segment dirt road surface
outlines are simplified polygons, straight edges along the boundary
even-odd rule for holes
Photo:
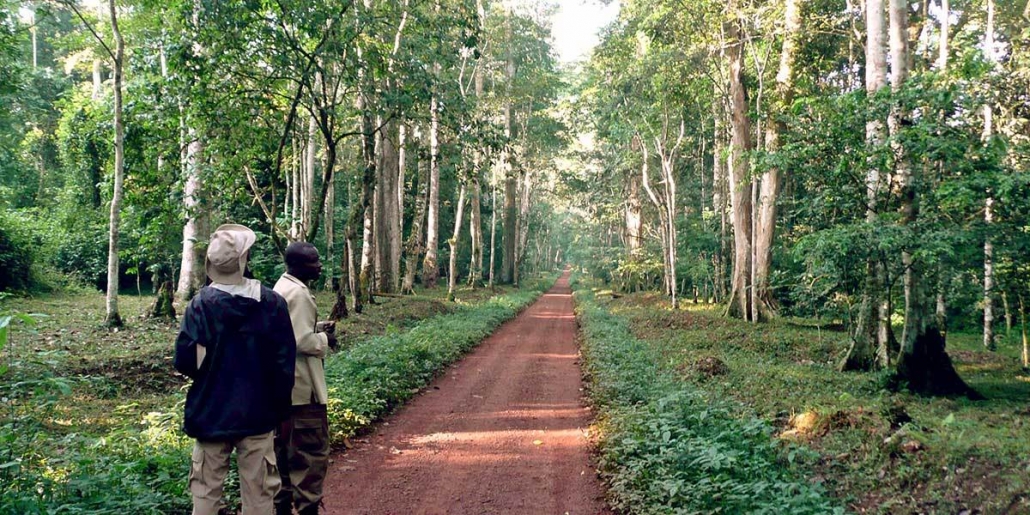
[[[591,455],[587,431],[592,415],[584,403],[572,300],[567,272],[547,294],[513,320],[508,322],[397,413],[387,418],[372,434],[358,440],[356,447],[334,457],[326,482],[324,500],[328,514],[570,514],[609,514]]]

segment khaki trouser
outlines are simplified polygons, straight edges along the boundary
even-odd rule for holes
[[[216,515],[223,506],[223,483],[228,472],[231,453],[235,448],[241,488],[242,515],[270,515],[273,511],[273,499],[280,488],[281,481],[277,470],[273,439],[273,432],[231,441],[196,441],[192,455],[192,465],[189,477],[189,487],[193,497],[193,515]]]
[[[275,500],[277,504],[288,505],[292,503],[300,511],[319,505],[322,498],[323,484],[328,469],[329,439],[327,409],[325,404],[293,405],[291,416],[281,424],[275,441],[282,487]]]

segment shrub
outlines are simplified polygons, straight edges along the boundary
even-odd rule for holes
[[[35,253],[31,235],[21,218],[11,213],[0,213],[0,291],[21,290],[29,289],[33,284],[31,271]]]
[[[108,242],[107,229],[96,225],[89,225],[79,230],[70,232],[58,244],[52,265],[59,270],[99,289],[104,289],[106,285]]]

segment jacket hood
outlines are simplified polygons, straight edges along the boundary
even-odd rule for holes
[[[248,317],[253,315],[260,307],[260,302],[254,299],[228,293],[212,287],[204,287],[199,294],[203,297],[204,302],[200,303],[204,310],[217,313],[226,327],[239,327]]]

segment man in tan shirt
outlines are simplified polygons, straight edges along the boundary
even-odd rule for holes
[[[322,496],[322,488],[328,465],[329,438],[327,412],[328,399],[323,361],[329,350],[337,348],[336,337],[331,328],[324,332],[316,332],[317,314],[315,300],[306,285],[320,276],[322,267],[317,249],[308,242],[295,242],[288,246],[285,253],[286,271],[275,285],[274,291],[286,299],[296,342],[296,363],[291,415],[281,426],[275,441],[282,487],[275,500],[277,515],[290,515],[295,505],[300,515],[317,515]]]

